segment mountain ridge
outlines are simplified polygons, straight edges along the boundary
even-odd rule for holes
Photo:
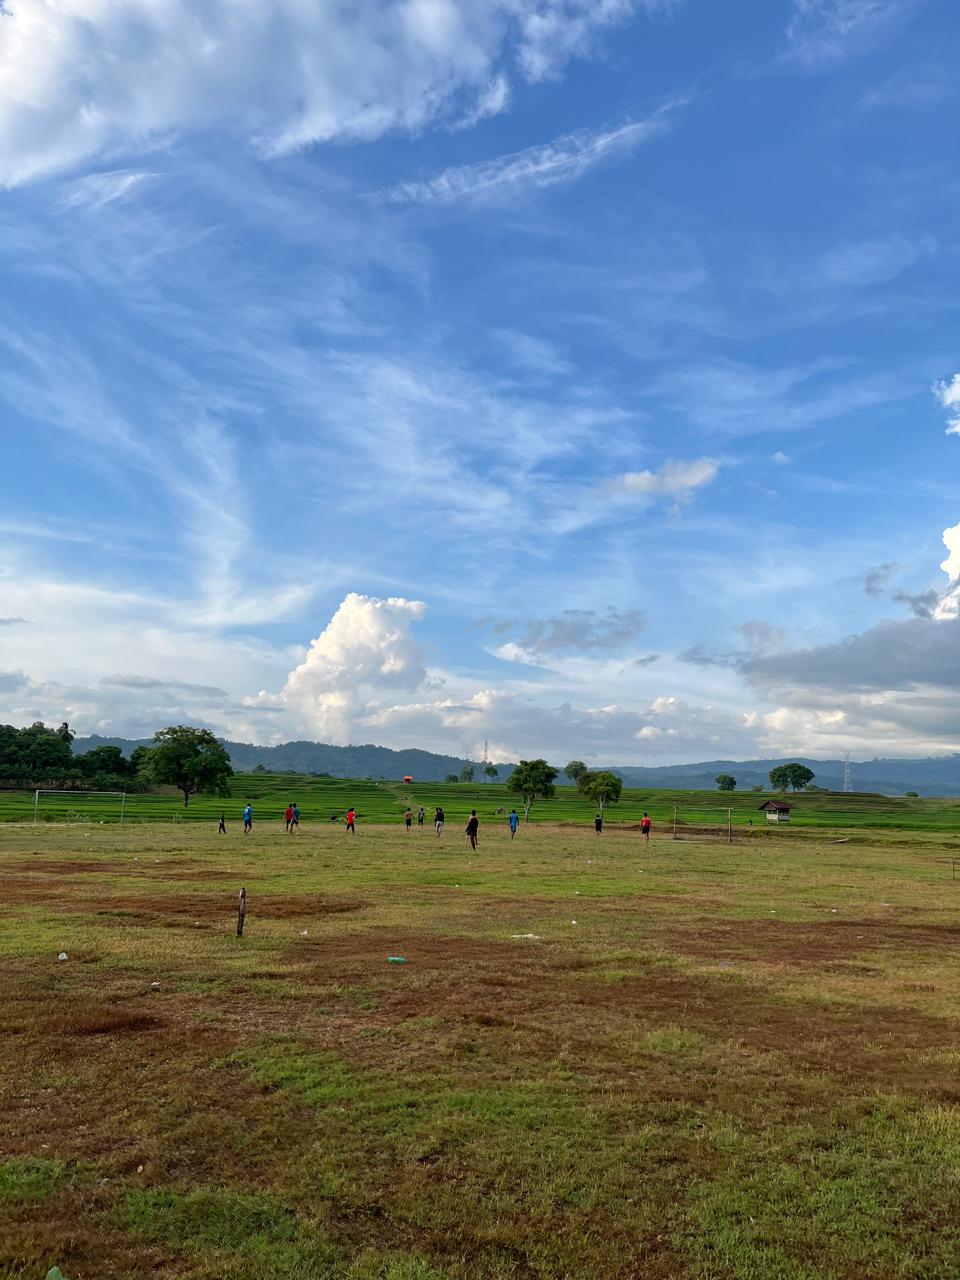
[[[329,774],[340,778],[399,778],[408,773],[422,781],[439,781],[471,764],[478,772],[478,781],[483,781],[482,762],[416,748],[394,749],[366,743],[342,746],[303,740],[268,746],[222,740],[237,772],[249,772],[259,766],[277,773]],[[717,773],[733,773],[741,791],[760,785],[769,786],[769,770],[790,760],[805,764],[815,772],[815,784],[838,792],[843,786],[844,761],[794,756],[739,761],[723,759],[659,766],[597,765],[619,774],[627,786],[689,790],[714,790]],[[853,790],[894,795],[910,790],[925,796],[960,796],[960,752],[949,756],[920,758],[875,758],[868,761],[850,761]],[[150,739],[132,739],[114,736],[91,735],[74,741],[76,754],[107,744],[120,747],[127,755],[137,745],[149,745]],[[514,764],[497,765],[499,782],[509,777]]]

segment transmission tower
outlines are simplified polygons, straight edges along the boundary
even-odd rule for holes
[[[850,754],[849,750],[845,752],[844,759],[843,785],[842,789],[844,793],[852,792],[852,786],[850,762]]]

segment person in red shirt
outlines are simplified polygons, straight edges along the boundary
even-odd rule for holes
[[[652,825],[651,820],[646,812],[644,812],[640,825],[641,833],[645,843],[649,843],[650,834]]]
[[[346,830],[355,835],[355,827],[356,815],[355,810],[352,806],[348,811],[346,817]]]
[[[292,806],[288,804],[284,812],[284,821],[285,831],[289,832],[291,823],[293,816],[293,811]]]

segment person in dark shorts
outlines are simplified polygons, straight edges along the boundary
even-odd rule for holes
[[[242,812],[244,834],[248,834],[252,832],[253,818],[253,812],[251,803],[247,802]]]
[[[291,807],[291,815],[289,831],[299,834],[300,812],[298,805],[294,802]]]
[[[649,843],[650,835],[652,824],[651,820],[646,812],[644,812],[640,826],[642,837],[645,843]]]
[[[417,822],[418,828],[423,828],[425,821],[425,810],[421,805],[418,809],[417,818]]]
[[[225,814],[222,812],[219,819],[218,834],[226,834]]]
[[[434,821],[436,836],[440,837],[443,831],[445,820],[445,816],[443,808],[438,806],[435,812],[435,819]]]
[[[292,805],[288,804],[284,812],[284,827],[286,832],[289,832],[293,814]]]
[[[356,810],[352,807],[348,811],[346,817],[346,830],[355,836]]]
[[[474,851],[477,847],[478,839],[479,821],[475,810],[471,810],[471,814],[465,829],[465,835]]]
[[[603,826],[603,821],[602,816],[597,814],[594,821],[595,833],[598,836],[602,834]]]
[[[511,839],[512,841],[516,836],[519,824],[519,818],[514,808],[509,815],[508,821]]]
[[[412,828],[412,821],[413,817],[412,812],[408,807],[404,814],[405,833],[409,835]]]

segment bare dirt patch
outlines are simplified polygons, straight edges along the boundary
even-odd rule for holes
[[[885,919],[869,919],[815,922],[720,920],[713,917],[690,925],[665,927],[660,933],[663,943],[678,953],[707,958],[742,959],[809,967],[819,967],[879,950],[918,951],[929,950],[960,955],[960,926],[931,923],[901,924]]]

